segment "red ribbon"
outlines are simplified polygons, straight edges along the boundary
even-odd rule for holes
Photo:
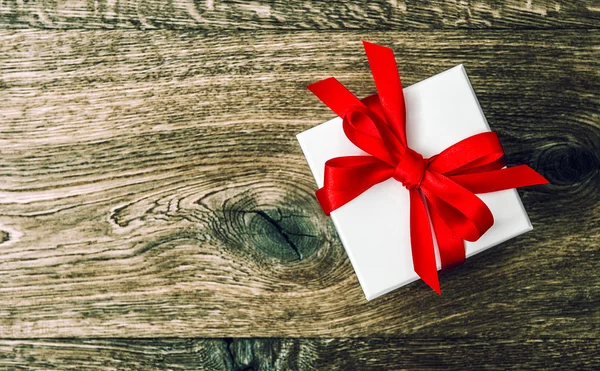
[[[328,160],[325,165],[324,186],[315,193],[326,215],[352,200],[371,187],[390,178],[394,178],[410,191],[410,233],[414,270],[432,289],[441,294],[436,265],[431,224],[437,241],[443,270],[447,270],[463,263],[465,259],[464,241],[476,241],[493,225],[494,219],[490,210],[475,194],[548,183],[545,178],[526,165],[505,168],[504,153],[495,132],[486,132],[469,137],[455,144],[433,157],[426,159],[408,147],[405,128],[405,105],[402,87],[392,49],[363,41],[378,93],[361,100],[356,97],[334,78],[329,78],[307,86],[311,91],[339,116],[343,118],[343,130],[348,139],[359,148],[371,155],[339,157]]]

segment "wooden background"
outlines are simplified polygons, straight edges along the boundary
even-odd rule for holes
[[[0,369],[204,369],[208,370],[521,369],[600,368],[600,1],[519,0],[419,1],[228,1],[0,0]],[[375,91],[360,40],[364,39],[394,47],[406,86],[463,62],[492,129],[499,133],[510,164],[527,163],[539,171],[553,184],[519,190],[535,230],[470,259],[464,266],[442,275],[442,298],[419,281],[371,302],[366,302],[333,227],[320,210],[313,194],[316,186],[294,135],[332,117],[332,113],[305,89],[306,84],[334,74],[361,97]]]

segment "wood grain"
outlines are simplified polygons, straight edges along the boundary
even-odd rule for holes
[[[0,27],[13,28],[28,28],[33,27],[58,29],[73,28],[85,28],[188,29],[218,30],[229,29],[344,30],[350,29],[377,30],[480,28],[598,28],[600,24],[600,4],[595,0],[577,0],[573,1],[553,0],[480,0],[460,1],[380,0],[368,1],[346,0],[324,1],[313,0],[298,2],[279,0],[261,1],[179,0],[111,1],[47,0],[39,1],[3,0],[0,4]]]
[[[233,359],[224,340],[184,339],[139,339],[135,340],[119,339],[48,339],[44,340],[0,340],[0,368],[14,370],[168,370],[198,370],[217,371],[234,370]]]
[[[550,369],[555,370],[594,370],[600,367],[599,351],[600,347],[597,339],[530,339],[526,341],[499,339],[456,338],[437,339],[407,337],[403,338],[333,339],[198,339],[88,339],[0,340],[0,368],[36,370],[58,369],[63,370],[105,370],[109,369],[130,370],[207,370],[214,371],[327,370],[454,370],[475,369],[498,370]]]
[[[0,259],[0,337],[127,337],[320,336],[471,336],[501,338],[598,338],[600,293],[598,242],[600,235],[600,96],[600,31],[514,31],[374,32],[216,33],[71,30],[67,31],[0,31],[0,228],[3,232]],[[360,96],[374,91],[360,42],[364,38],[394,47],[407,85],[464,62],[492,128],[500,134],[510,163],[530,163],[554,184],[520,191],[536,230],[471,259],[462,267],[442,276],[443,297],[439,297],[419,281],[372,302],[366,302],[332,225],[319,209],[313,194],[316,186],[294,135],[332,117],[332,113],[305,90],[306,84],[334,74]]]

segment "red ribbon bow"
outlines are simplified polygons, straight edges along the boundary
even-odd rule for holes
[[[495,132],[486,132],[468,137],[427,160],[407,146],[405,126],[405,105],[402,87],[392,49],[363,41],[378,93],[361,100],[356,97],[333,77],[312,84],[307,87],[342,119],[344,133],[351,142],[372,156],[355,156],[339,157],[328,160],[325,165],[324,186],[315,193],[326,215],[344,205],[371,187],[390,178],[394,178],[410,191],[410,234],[414,270],[432,289],[441,294],[437,271],[430,221],[437,241],[443,271],[464,263],[465,253],[463,240],[476,241],[493,225],[494,219],[490,209],[475,194],[548,183],[545,178],[526,165],[505,168],[504,153]]]

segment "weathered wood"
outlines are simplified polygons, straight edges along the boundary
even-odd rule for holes
[[[580,370],[600,368],[600,345],[597,339],[529,339],[525,341],[493,339],[459,338],[446,339],[416,338],[406,338],[340,339],[214,339],[208,340],[186,339],[158,339],[148,340],[126,339],[95,339],[0,340],[0,369],[56,370],[105,370],[109,369],[128,370],[229,370],[233,371],[250,370],[260,371],[283,370],[390,370],[395,369],[418,370],[454,370],[475,369],[498,370]]]
[[[7,370],[25,369],[30,370],[186,370],[225,371],[234,369],[233,360],[226,341],[217,339],[211,340],[189,339],[97,339],[47,339],[45,340],[0,340],[0,369]]]
[[[308,340],[304,339],[244,339],[234,340],[230,346],[234,366],[239,370],[249,369],[254,370],[432,370],[456,370],[475,369],[498,370],[538,370],[543,369],[560,370],[587,369],[592,370],[600,368],[600,342],[596,339],[529,339],[525,341],[501,339],[478,339],[468,338],[428,339],[408,337],[409,338],[331,339]]]
[[[412,334],[435,336],[598,337],[600,289],[598,243],[600,237],[599,166],[600,162],[599,31],[523,31],[402,33],[320,32],[219,34],[124,31],[0,31],[0,230],[4,231],[0,248],[0,337],[138,336],[352,336]],[[315,183],[293,135],[332,117],[332,113],[305,90],[305,84],[333,74],[361,96],[374,91],[360,41],[363,37],[395,48],[405,83],[412,83],[464,62],[492,128],[500,133],[510,163],[528,163],[548,177],[554,185],[520,191],[536,230],[471,259],[466,265],[442,276],[443,298],[417,282],[372,302],[366,302],[333,228],[314,200]]]
[[[481,28],[598,28],[600,23],[600,4],[595,0],[562,1],[558,0],[473,0],[468,1],[420,0],[382,0],[366,1],[348,0],[326,1],[311,0],[299,2],[279,0],[243,2],[235,1],[152,0],[138,1],[127,0],[121,1],[100,0],[96,1],[58,0],[40,1],[4,0],[0,4],[0,27],[19,28],[39,27],[44,28],[70,28],[205,29],[284,29],[291,30],[310,29],[337,30],[344,29],[395,30],[406,29]]]

